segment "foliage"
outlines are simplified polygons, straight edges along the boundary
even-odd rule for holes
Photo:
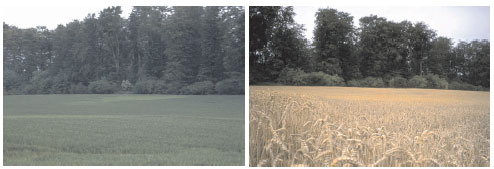
[[[404,78],[400,76],[396,76],[392,78],[391,78],[388,83],[389,83],[389,87],[393,87],[402,88],[407,87],[407,79]]]
[[[322,72],[316,72],[306,73],[302,70],[301,69],[297,69],[285,68],[280,75],[277,80],[279,83],[291,85],[308,85],[329,86],[337,86],[342,85],[344,84],[344,80],[340,77],[336,75],[329,75]]]
[[[490,90],[487,88],[488,89],[481,87],[483,86],[474,86],[474,85],[462,82],[453,81],[449,83],[448,88],[448,89],[455,90],[468,90],[479,91]]]
[[[348,81],[347,81],[346,85],[350,87],[360,87],[361,85],[360,86],[360,81],[358,80],[350,80]]]
[[[73,83],[70,88],[70,93],[73,94],[84,94],[88,93],[88,87],[82,84],[83,83],[79,83],[75,85]]]
[[[367,77],[359,81],[359,86],[366,87],[384,87],[384,83],[382,79],[383,78],[377,77],[379,78],[371,77]]]
[[[436,32],[425,23],[405,21],[398,22],[374,15],[366,16],[358,19],[360,27],[353,26],[354,18],[351,14],[331,8],[319,9],[316,13],[314,36],[312,44],[306,42],[304,37],[295,36],[297,32],[304,31],[303,27],[294,22],[295,12],[289,7],[251,7],[250,12],[250,49],[249,53],[250,63],[250,84],[261,84],[277,82],[293,85],[321,85],[321,82],[316,80],[311,83],[303,79],[304,70],[306,74],[316,73],[320,71],[330,75],[337,75],[345,80],[348,86],[375,87],[403,87],[407,86],[404,79],[409,79],[411,87],[448,89],[447,81],[458,81],[490,88],[490,40],[475,40],[468,42],[453,43],[451,38],[437,36]],[[285,33],[287,36],[279,36],[280,32]]]
[[[131,84],[148,79],[160,80],[146,87],[141,83],[139,91],[147,93],[161,93],[180,94],[180,89],[187,85],[210,80],[213,84],[229,78],[227,72],[244,72],[244,57],[245,16],[244,7],[223,7],[219,6],[205,7],[198,6],[186,7],[153,6],[133,7],[132,11],[128,17],[122,16],[122,8],[117,6],[102,9],[98,14],[90,13],[84,19],[58,25],[56,29],[50,30],[42,26],[34,28],[20,28],[4,23],[4,74],[6,78],[4,91],[15,91],[24,94],[71,94],[72,87],[81,83],[85,85],[101,79],[106,79],[117,85],[112,92],[120,90],[125,91],[133,90]]]
[[[300,68],[296,69],[288,68],[284,68],[280,73],[279,77],[277,78],[277,82],[282,83],[280,84],[295,85],[301,85],[305,83],[302,78],[306,73],[301,69]]]
[[[105,79],[100,80],[94,81],[89,83],[88,87],[88,91],[93,94],[110,94],[115,92],[117,87],[116,86],[116,85],[109,81]]]
[[[127,91],[131,90],[132,88],[132,84],[128,81],[130,80],[122,80],[121,86],[122,90]]]
[[[416,76],[412,77],[412,78],[408,80],[408,87],[419,88],[426,88],[428,86],[428,82],[427,79],[421,76]]]
[[[17,73],[11,70],[4,70],[3,79],[3,85],[4,91],[8,91],[17,88],[20,84],[21,86],[22,80]]]
[[[425,76],[425,79],[427,79],[427,86],[428,88],[443,89],[448,89],[448,83],[445,79],[441,78],[437,75],[431,74],[429,74]]]
[[[203,81],[201,82],[197,82],[193,84],[186,86],[181,89],[180,90],[180,94],[182,94],[191,95],[189,94],[196,95],[213,94],[214,92],[215,84],[210,81]]]
[[[230,72],[229,74],[229,78],[218,82],[215,86],[215,92],[216,90],[218,94],[232,93],[230,94],[244,94],[245,91],[244,86],[245,86],[244,82],[244,74],[239,72]]]

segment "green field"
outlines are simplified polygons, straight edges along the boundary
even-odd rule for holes
[[[4,165],[244,165],[244,96],[186,96],[164,95],[32,95],[30,96],[4,96],[4,123],[3,158]]]

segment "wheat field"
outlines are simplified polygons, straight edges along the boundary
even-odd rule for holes
[[[3,123],[3,165],[8,166],[243,166],[245,162],[245,128],[244,95],[160,95],[82,94],[80,95],[14,95],[4,96]]]
[[[387,89],[365,88],[335,87],[302,87],[268,86],[250,86],[250,92],[249,166],[347,166],[380,167],[394,166],[403,167],[424,167],[439,166],[443,167],[490,166],[490,153],[489,92],[458,91],[423,89]]]

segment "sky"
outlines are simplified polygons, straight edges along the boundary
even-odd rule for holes
[[[2,9],[3,17],[3,22],[7,23],[7,24],[16,26],[20,28],[32,28],[38,26],[45,26],[49,29],[55,29],[59,23],[64,25],[76,19],[82,20],[90,13],[95,13],[98,15],[101,10],[109,6],[51,6],[47,7],[29,6],[12,6],[10,7],[6,7]],[[123,11],[121,15],[122,17],[127,18],[130,14],[132,7],[128,6],[123,6],[122,9]]]
[[[444,36],[449,38],[453,38],[456,43],[459,40],[468,41],[478,39],[490,39],[490,18],[489,7],[465,7],[450,6],[446,7],[332,7],[340,11],[346,12],[354,17],[354,26],[358,27],[359,23],[358,21],[361,17],[368,16],[372,14],[376,15],[380,17],[384,17],[391,21],[400,22],[404,20],[410,21],[414,23],[422,21],[426,23],[431,29],[436,30],[437,36]],[[319,8],[327,8],[325,7],[315,7],[295,6],[294,10],[296,14],[294,18],[297,23],[303,24],[306,29],[305,34],[308,40],[312,41],[314,26],[315,28],[315,14]]]

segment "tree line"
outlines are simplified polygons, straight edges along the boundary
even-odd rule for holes
[[[65,25],[59,25],[55,30],[50,30],[43,26],[39,26],[35,28],[21,29],[13,25],[3,24],[4,42],[3,50],[4,72],[4,94],[50,94],[95,93],[192,94],[244,94],[244,7],[223,7],[209,6],[207,7],[134,7],[127,19],[122,17],[122,7],[109,7],[100,11],[98,16],[93,13],[89,14],[82,20],[75,20]]]
[[[316,16],[313,42],[311,43],[303,35],[304,27],[293,20],[295,13],[292,7],[275,7],[250,7],[249,15],[250,23],[249,38],[250,84],[264,84],[273,83],[291,85],[329,85],[375,87],[404,87],[454,89],[467,90],[488,90],[490,83],[490,69],[489,65],[490,49],[490,42],[486,40],[461,41],[455,44],[451,38],[439,36],[426,24],[422,22],[413,23],[409,21],[394,22],[375,15],[366,16],[359,19],[359,28],[352,24],[354,17],[348,13],[329,8],[317,10]]]

